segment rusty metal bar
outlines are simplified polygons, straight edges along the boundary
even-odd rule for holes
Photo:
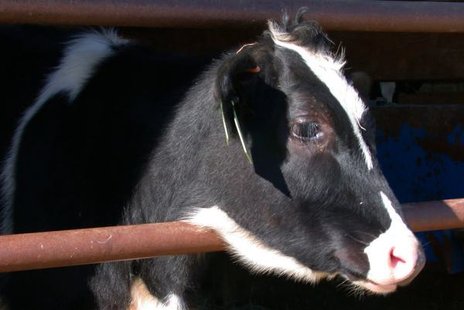
[[[213,231],[201,229],[183,222],[165,223],[110,227],[37,233],[0,236],[0,272],[5,272],[98,263],[102,262],[126,260],[165,255],[175,255],[219,251],[224,250],[225,246],[221,240]],[[403,206],[404,213],[409,226],[415,231],[419,231],[460,228],[464,227],[464,199],[448,200],[407,204]]]
[[[0,0],[0,23],[33,24],[123,26],[138,27],[169,27],[202,28],[261,25],[269,18],[280,18],[283,10],[293,13],[297,8],[305,6],[309,8],[308,16],[319,21],[326,30],[341,31],[421,32],[464,32],[464,3],[396,1],[336,1],[316,0],[276,1],[246,1],[226,0],[222,1],[204,0],[183,1],[179,0],[82,0],[78,1],[66,0]]]
[[[405,204],[402,206],[406,221],[413,231],[417,232],[448,229],[464,228],[464,199],[452,199],[448,200],[425,202]]]
[[[5,272],[87,264],[110,261],[117,261],[166,255],[189,254],[193,253],[219,251],[224,249],[223,242],[214,232],[202,229],[182,222],[134,225],[71,230],[25,234],[7,235],[0,237],[0,272]]]

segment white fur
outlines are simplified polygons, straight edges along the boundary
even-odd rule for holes
[[[175,294],[170,294],[166,297],[164,301],[161,301],[150,293],[144,282],[140,278],[136,278],[133,282],[131,288],[131,303],[128,310],[185,310],[184,304],[179,296]]]
[[[401,232],[406,234],[409,235],[413,236],[412,232],[408,228],[403,220],[396,210],[394,208],[391,201],[383,191],[381,191],[380,194],[383,204],[389,215],[391,219],[391,224],[390,229],[395,229],[395,231]]]
[[[174,294],[170,294],[164,303],[152,295],[150,296],[146,296],[146,299],[139,299],[132,302],[130,310],[184,310],[185,308],[182,303],[180,298]]]
[[[374,240],[365,248],[365,252],[368,257],[370,265],[370,269],[367,275],[368,279],[373,281],[378,284],[392,284],[403,280],[414,273],[418,254],[419,244],[414,235],[404,222],[394,208],[390,199],[382,192],[380,192],[381,199],[391,219],[391,225],[386,231]],[[390,255],[392,247],[401,249],[405,256],[405,262],[399,265],[394,268],[390,268]]]
[[[273,273],[290,277],[298,280],[302,280],[308,282],[316,282],[328,275],[320,272],[315,272],[302,264],[294,258],[286,255],[275,249],[269,247],[250,232],[239,225],[223,211],[217,205],[209,208],[200,208],[195,210],[189,217],[187,221],[193,224],[215,230],[224,239],[228,245],[228,249],[235,257],[252,271],[263,273]]]
[[[63,92],[68,95],[70,102],[74,100],[81,90],[85,83],[92,74],[96,66],[113,53],[112,47],[119,45],[125,44],[129,42],[121,38],[112,30],[104,30],[100,32],[91,32],[82,34],[69,42],[64,51],[64,55],[58,67],[48,76],[47,81],[36,101],[26,110],[19,122],[14,134],[12,142],[1,175],[1,184],[2,182],[1,194],[4,206],[2,217],[2,229],[6,232],[12,232],[13,226],[11,222],[12,202],[15,189],[15,168],[17,155],[24,131],[30,121],[50,98],[59,93]]]
[[[347,114],[352,126],[355,135],[358,139],[359,145],[363,153],[366,164],[370,171],[373,167],[373,161],[369,149],[362,136],[361,131],[362,127],[359,124],[366,109],[366,107],[356,91],[343,75],[342,70],[345,63],[341,58],[337,59],[332,55],[326,52],[317,50],[312,50],[296,44],[289,41],[289,34],[280,30],[276,24],[269,22],[269,28],[271,32],[274,43],[279,46],[296,52],[301,56],[309,68],[328,88],[333,96],[336,98]]]
[[[64,55],[59,65],[53,73],[49,76],[48,81],[41,93],[36,103],[47,101],[51,97],[59,92],[64,91],[68,93],[71,102],[74,100],[87,80],[92,74],[96,66],[113,53],[112,47],[128,43],[128,41],[119,37],[113,30],[107,30],[102,32],[91,32],[82,34],[71,40],[65,50]]]

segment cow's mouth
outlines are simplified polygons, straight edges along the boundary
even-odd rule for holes
[[[390,284],[381,284],[371,280],[367,279],[362,275],[356,272],[346,269],[343,272],[343,277],[350,281],[354,285],[364,290],[369,293],[378,294],[388,294],[394,292],[398,288],[398,283]]]
[[[367,290],[368,291],[375,294],[388,294],[393,292],[397,290],[398,285],[396,284],[379,284],[369,280],[359,280],[361,281],[357,281],[351,282],[355,285],[362,288]]]
[[[424,260],[422,257],[417,268],[415,268],[414,272],[407,278],[400,282],[388,284],[380,284],[368,279],[362,280],[353,281],[353,284],[366,289],[373,293],[380,294],[386,294],[394,292],[398,287],[402,287],[410,284],[413,280],[419,273],[422,269],[424,265]]]

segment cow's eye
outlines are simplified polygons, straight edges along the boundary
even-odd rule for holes
[[[302,141],[312,141],[316,142],[321,140],[323,138],[324,134],[321,129],[321,127],[318,123],[309,121],[298,121],[293,124],[292,129],[292,135],[296,138]]]

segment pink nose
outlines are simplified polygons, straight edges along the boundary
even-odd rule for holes
[[[424,265],[425,261],[422,248],[415,236],[405,224],[402,219],[393,206],[392,202],[385,193],[380,192],[383,204],[389,215],[391,220],[390,227],[375,239],[369,243],[364,252],[368,257],[370,268],[367,274],[366,281],[361,281],[360,285],[374,292],[386,294],[394,291],[398,286],[408,284],[420,272]]]
[[[369,260],[370,265],[370,269],[366,278],[376,285],[388,287],[389,291],[394,290],[399,284],[400,286],[409,284],[421,270],[424,266],[425,260],[422,248],[414,236],[412,234],[401,237],[397,236],[386,235],[373,241],[365,250]]]
[[[425,264],[425,260],[423,252],[421,247],[416,244],[408,244],[408,242],[404,242],[406,243],[401,243],[392,247],[390,251],[389,258],[390,262],[389,263],[391,279],[384,279],[391,284],[407,285],[421,270]]]

